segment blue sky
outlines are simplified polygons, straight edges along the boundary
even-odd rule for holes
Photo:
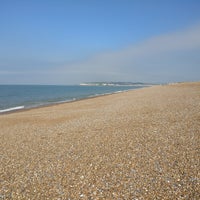
[[[200,0],[170,0],[166,1],[158,0],[59,0],[0,0],[0,84],[77,84],[81,82],[96,81],[127,81],[158,82],[195,81],[200,80]]]

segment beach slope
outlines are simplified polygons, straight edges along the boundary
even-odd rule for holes
[[[89,99],[14,113],[0,115],[0,199],[110,199],[200,199],[200,83],[180,83],[171,85],[157,86]]]

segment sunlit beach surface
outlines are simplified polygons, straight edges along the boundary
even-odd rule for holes
[[[146,88],[63,104],[0,115],[0,199],[110,199],[200,199],[200,154],[199,150],[200,144],[200,82],[194,83],[180,83]]]

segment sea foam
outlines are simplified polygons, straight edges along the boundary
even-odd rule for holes
[[[9,108],[2,110],[0,110],[0,113],[8,112],[16,110],[24,109],[26,107],[22,106],[19,106],[15,107]]]

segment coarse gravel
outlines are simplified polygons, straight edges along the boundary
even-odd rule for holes
[[[200,82],[195,83],[184,83],[156,86],[89,99],[68,103],[7,114],[0,115],[0,200],[9,199],[29,199],[82,200],[115,199],[119,200],[172,199],[200,200]]]

